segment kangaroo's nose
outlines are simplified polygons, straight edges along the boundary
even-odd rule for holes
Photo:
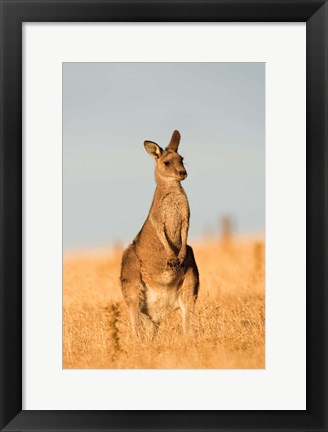
[[[183,176],[187,174],[185,170],[181,170],[180,172],[179,170],[179,175]]]

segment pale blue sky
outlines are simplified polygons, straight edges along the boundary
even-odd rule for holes
[[[189,176],[183,183],[189,199],[191,210],[190,238],[201,238],[207,228],[218,232],[218,215],[229,214],[234,218],[237,231],[242,234],[264,232],[265,222],[265,63],[63,63],[63,242],[66,250],[110,245],[114,242],[130,242],[141,228],[150,207],[155,186],[153,161],[144,149],[143,140],[152,140],[163,146],[167,144],[174,129],[178,129],[182,137],[180,147]]]

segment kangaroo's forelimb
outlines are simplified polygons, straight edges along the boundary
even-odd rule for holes
[[[152,215],[150,215],[150,220],[152,224],[155,229],[158,236],[165,250],[167,259],[167,268],[174,270],[178,270],[180,268],[182,261],[177,257],[175,253],[171,247],[166,235],[164,221],[160,220],[156,220],[156,218]]]
[[[187,250],[187,238],[189,226],[188,220],[187,219],[183,219],[182,221],[181,232],[181,248],[179,253],[178,256],[179,261],[182,263],[185,261]]]

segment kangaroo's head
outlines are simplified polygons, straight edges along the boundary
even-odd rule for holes
[[[146,150],[155,160],[155,175],[157,180],[159,179],[162,181],[182,181],[187,177],[187,173],[184,166],[183,162],[183,158],[177,152],[181,137],[179,132],[175,130],[172,135],[169,145],[168,145],[164,151],[159,145],[154,142],[150,141],[145,141],[144,144]]]

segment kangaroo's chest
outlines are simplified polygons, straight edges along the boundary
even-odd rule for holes
[[[163,200],[162,205],[162,213],[164,221],[165,231],[167,235],[172,243],[176,244],[181,242],[181,229],[183,221],[188,222],[189,216],[189,208],[187,199],[184,193],[178,193],[176,194],[170,194],[166,196]]]

